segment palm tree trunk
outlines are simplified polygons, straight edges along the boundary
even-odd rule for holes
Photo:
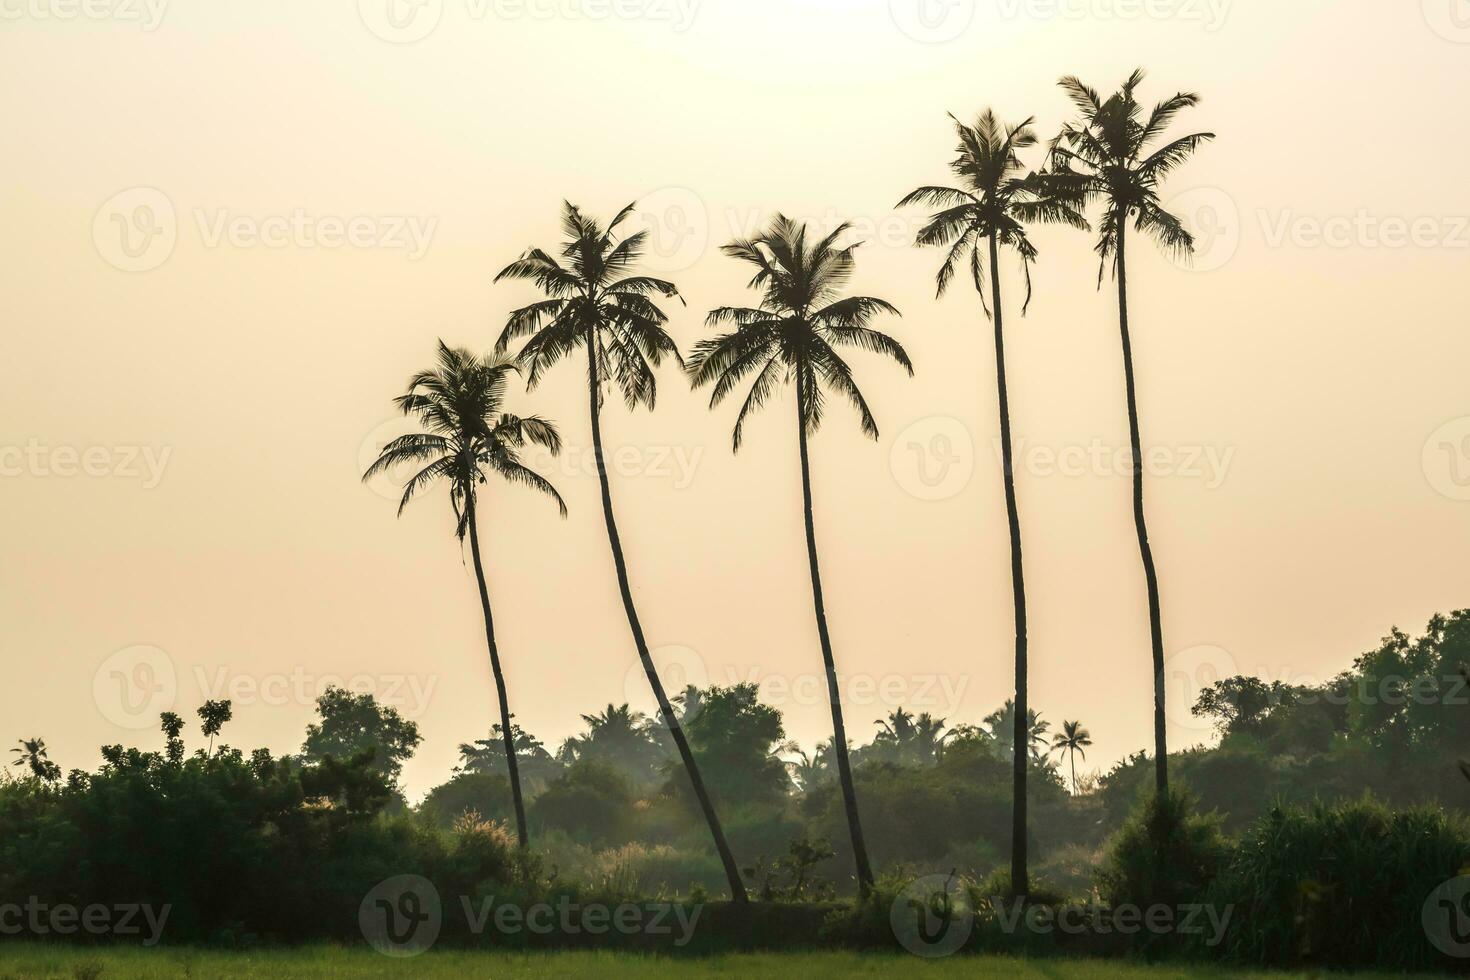
[[[1077,796],[1078,784],[1075,769],[1075,748],[1069,752],[1074,797]]]
[[[528,847],[529,839],[517,759],[515,751],[508,697],[494,632],[493,619],[478,539],[474,494],[466,494],[466,513],[474,568],[477,578],[485,625],[487,644],[498,697],[502,731],[520,848]]]
[[[1165,670],[1158,582],[1146,525],[1143,488],[1143,471],[1140,430],[1128,319],[1125,238],[1127,213],[1118,221],[1117,272],[1121,339],[1124,362],[1133,469],[1133,508],[1139,548],[1147,585],[1154,678],[1154,721],[1156,748],[1156,789],[1162,795],[1168,788],[1165,704]]]
[[[806,424],[804,378],[800,372],[797,377],[797,414],[805,526],[815,614],[827,680],[834,731],[834,750],[856,865],[860,899],[867,899],[874,886],[874,879],[861,826],[849,756],[840,699],[840,693],[825,611],[815,537]]]
[[[1013,772],[1013,811],[1011,877],[1013,894],[1024,899],[1029,893],[1027,849],[1027,786],[1030,734],[1027,729],[1028,709],[1028,637],[1021,535],[1015,481],[1004,345],[1003,317],[997,239],[993,232],[989,239],[995,347],[1004,484],[1009,527],[1015,627],[1015,702]]]
[[[606,528],[617,574],[622,601],[639,657],[658,704],[660,714],[667,725],[711,832],[718,853],[725,870],[733,901],[747,903],[748,897],[737,866],[685,735],[658,675],[647,646],[631,593],[625,561],[615,520],[600,431],[599,379],[597,369],[596,331],[590,324],[587,331],[588,379],[592,441],[599,480]]]

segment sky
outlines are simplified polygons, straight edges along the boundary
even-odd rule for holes
[[[854,740],[899,706],[974,724],[1012,695],[1012,613],[991,330],[971,289],[933,296],[939,254],[911,247],[922,213],[893,210],[906,191],[948,179],[953,124],[986,108],[1052,134],[1072,113],[1055,80],[1074,73],[1105,92],[1145,65],[1145,102],[1189,89],[1204,98],[1175,128],[1219,134],[1162,192],[1200,242],[1192,268],[1134,238],[1129,266],[1150,527],[1161,583],[1174,748],[1212,737],[1187,710],[1201,687],[1236,672],[1305,684],[1335,676],[1395,625],[1412,632],[1466,602],[1470,535],[1470,345],[1462,290],[1470,249],[1469,131],[1448,111],[1470,86],[1470,11],[1461,0],[1361,4],[1260,0],[363,0],[189,4],[153,0],[0,0],[0,627],[0,740],[41,735],[62,767],[96,767],[102,743],[161,746],[156,713],[232,697],[231,745],[296,751],[320,690],[334,682],[369,691],[420,725],[425,740],[403,777],[411,798],[447,777],[461,742],[484,737],[497,714],[472,575],[443,492],[428,495],[395,520],[395,487],[358,479],[379,446],[405,429],[390,404],[439,339],[487,351],[531,287],[491,281],[525,247],[555,245],[563,199],[606,217],[633,200],[653,242],[646,267],[680,285],[668,329],[687,353],[713,306],[751,303],[745,271],[718,248],[782,212],[827,229],[846,219],[863,240],[853,289],[892,301],[904,315],[879,324],[911,352],[917,376],[857,354],[852,363],[882,429],[875,443],[835,408],[812,443],[816,524],[834,646]],[[1147,603],[1131,518],[1123,376],[1115,307],[1085,233],[1039,227],[1034,303],[1022,320],[1020,267],[1006,262],[1007,345],[1031,624],[1031,701],[1054,726],[1076,718],[1093,732],[1086,768],[1107,767],[1152,739]],[[715,408],[666,367],[655,411],[604,410],[615,501],[641,619],[669,685],[756,682],[803,746],[830,735],[804,548],[793,401],[777,399],[730,453],[734,406]],[[482,540],[515,720],[553,748],[609,702],[652,708],[620,604],[600,512],[580,369],[567,364],[507,407],[557,420],[568,451],[529,459],[568,499],[570,517],[522,488],[490,486],[482,502]]]

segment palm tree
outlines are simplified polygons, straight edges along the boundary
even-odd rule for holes
[[[1051,745],[1052,751],[1060,755],[1065,753],[1069,757],[1074,795],[1076,795],[1078,786],[1075,765],[1075,757],[1079,754],[1085,759],[1085,748],[1093,744],[1088,730],[1082,727],[1079,721],[1064,721],[1062,732],[1054,736]]]
[[[478,536],[476,516],[478,485],[487,482],[487,470],[512,483],[522,484],[554,498],[564,518],[568,509],[551,483],[521,463],[517,451],[530,442],[558,454],[562,442],[553,424],[539,417],[518,417],[503,411],[502,404],[509,376],[518,370],[513,363],[490,357],[479,357],[467,350],[450,348],[440,340],[437,367],[416,374],[395,402],[405,416],[416,417],[425,431],[404,435],[390,442],[362,477],[365,481],[406,463],[420,468],[407,482],[398,509],[399,515],[418,492],[436,481],[446,481],[457,520],[456,534],[461,543],[468,533],[484,618],[486,638],[498,696],[504,745],[521,848],[528,846],[528,834],[506,688],[495,636],[493,618]]]
[[[987,716],[983,722],[984,730],[988,732],[996,747],[1005,756],[1014,756],[1017,731],[1021,732],[1020,742],[1025,748],[1025,757],[1033,763],[1041,759],[1041,751],[1047,747],[1047,738],[1050,728],[1050,723],[1041,719],[1035,710],[1027,709],[1024,716],[1026,720],[1023,727],[1016,724],[1018,714],[1015,700],[1007,699],[1001,708]]]
[[[48,784],[59,782],[61,775],[60,767],[48,758],[48,750],[42,738],[18,739],[18,746],[10,751],[19,757],[12,763],[16,767],[27,767],[36,779]]]
[[[567,763],[589,759],[600,760],[621,770],[640,788],[645,788],[655,781],[664,754],[655,736],[656,730],[645,716],[625,703],[619,706],[609,704],[602,713],[580,715],[587,728],[586,734],[570,736],[562,745],[559,754]]]
[[[654,407],[657,387],[653,370],[667,357],[683,365],[677,347],[663,328],[668,319],[652,297],[674,298],[679,296],[673,283],[633,273],[648,240],[645,230],[621,238],[617,232],[635,206],[626,206],[605,229],[568,202],[564,204],[562,223],[564,237],[559,258],[533,247],[500,272],[495,280],[530,280],[546,295],[544,299],[512,312],[496,346],[503,353],[515,338],[529,336],[517,359],[529,368],[528,385],[535,386],[551,366],[580,348],[585,348],[591,433],[607,533],[624,607],[636,650],[711,832],[735,902],[748,900],[741,876],[683,730],[655,669],[635,606],[614,514],[602,443],[600,420],[604,384],[616,385],[629,408]]]
[[[924,712],[917,715],[899,707],[884,719],[877,721],[879,729],[873,744],[874,748],[886,750],[892,761],[907,765],[931,765],[937,761],[945,743],[953,733],[945,733],[946,720]]]
[[[735,330],[698,343],[688,370],[695,387],[713,383],[711,407],[726,398],[747,375],[755,374],[733,429],[733,449],[739,451],[745,419],[787,381],[794,385],[806,535],[815,614],[828,684],[838,770],[856,863],[860,892],[865,898],[875,884],[860,824],[820,577],[814,525],[807,438],[820,426],[826,389],[849,400],[857,410],[863,432],[876,440],[879,428],[847,365],[834,348],[848,346],[892,357],[912,375],[912,364],[902,347],[890,337],[867,326],[876,314],[899,312],[884,300],[864,296],[838,297],[853,271],[855,245],[837,246],[850,227],[845,223],[817,242],[808,241],[806,228],[779,214],[759,237],[725,245],[724,252],[757,267],[749,286],[762,290],[759,308],[722,307],[708,314],[710,326],[733,325]]]
[[[1164,658],[1158,581],[1145,521],[1141,442],[1127,304],[1126,239],[1130,219],[1136,231],[1150,236],[1167,251],[1184,257],[1193,253],[1193,238],[1176,217],[1162,208],[1158,193],[1161,182],[1189,159],[1214,133],[1195,133],[1155,146],[1179,112],[1198,105],[1198,95],[1181,92],[1155,106],[1146,116],[1134,93],[1145,76],[1141,69],[1134,72],[1118,92],[1103,102],[1096,91],[1070,75],[1059,82],[1079,111],[1081,119],[1065,125],[1050,149],[1050,165],[1069,196],[1078,204],[1102,201],[1103,211],[1096,250],[1100,257],[1099,288],[1112,258],[1118,291],[1119,318],[1132,455],[1134,520],[1148,594],[1155,698],[1156,784],[1160,794],[1168,788]]]
[[[1002,127],[994,113],[987,109],[972,127],[954,120],[960,142],[951,168],[961,187],[926,186],[916,189],[899,202],[899,208],[920,203],[940,208],[920,231],[915,242],[922,246],[945,246],[949,250],[937,276],[937,295],[943,296],[961,261],[967,260],[972,280],[986,314],[993,322],[1004,487],[1010,537],[1015,634],[1016,725],[1023,723],[1027,704],[1028,641],[1022,543],[1016,491],[1004,343],[1003,316],[999,261],[1002,246],[1016,250],[1027,273],[1027,306],[1030,300],[1030,265],[1038,253],[1025,232],[1028,221],[1054,221],[1086,228],[1086,222],[1074,208],[1059,198],[1048,177],[1034,173],[1025,175],[1017,152],[1037,144],[1032,118],[1018,125]],[[1024,897],[1028,892],[1026,840],[1028,762],[1024,748],[1024,734],[1018,727],[1013,737],[1013,815],[1011,877],[1015,894]],[[983,247],[987,250],[993,310],[985,306]]]

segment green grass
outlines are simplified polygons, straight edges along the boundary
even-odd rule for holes
[[[911,975],[929,978],[995,978],[999,980],[1181,980],[1259,977],[1286,980],[1318,976],[1305,973],[1267,973],[1189,966],[1147,966],[1108,961],[1025,960],[969,956],[930,961],[902,955],[845,953],[741,954],[702,958],[669,959],[621,953],[578,952],[533,954],[439,951],[397,961],[363,948],[316,947],[243,953],[167,949],[94,949],[24,944],[0,941],[0,980],[158,980],[162,978],[312,980],[323,978],[493,978],[497,980],[541,980],[622,978],[761,977],[841,978]],[[1332,975],[1386,979],[1390,974],[1354,973]]]

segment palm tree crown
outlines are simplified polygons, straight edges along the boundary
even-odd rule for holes
[[[1196,133],[1154,146],[1182,110],[1198,105],[1199,95],[1181,92],[1156,105],[1146,116],[1134,93],[1145,77],[1141,69],[1135,71],[1118,92],[1103,101],[1095,90],[1071,75],[1059,83],[1081,114],[1077,121],[1066,124],[1051,146],[1049,156],[1057,187],[1079,204],[1102,200],[1106,206],[1099,228],[1099,238],[1095,248],[1101,260],[1099,282],[1106,273],[1108,260],[1116,257],[1121,233],[1130,216],[1137,230],[1153,237],[1166,251],[1183,256],[1193,252],[1193,238],[1177,218],[1162,207],[1158,192],[1161,181],[1189,159],[1203,143],[1214,138],[1214,133]]]
[[[513,363],[488,356],[482,358],[465,349],[450,348],[440,340],[437,366],[413,376],[406,392],[394,401],[405,415],[416,417],[426,431],[404,435],[389,443],[363,476],[364,481],[403,464],[422,465],[406,483],[399,507],[400,515],[411,499],[426,486],[441,479],[448,482],[457,520],[456,534],[462,541],[469,526],[477,484],[485,482],[487,469],[511,482],[525,485],[553,497],[564,517],[568,508],[554,486],[520,461],[519,451],[529,443],[540,445],[553,454],[560,452],[561,439],[552,423],[537,417],[517,417],[501,410],[508,377],[518,370]]]
[[[589,345],[597,378],[617,384],[629,407],[654,407],[656,392],[654,369],[668,356],[683,366],[678,349],[664,328],[668,318],[651,297],[678,298],[678,290],[671,282],[632,273],[648,242],[646,229],[620,239],[618,229],[633,211],[633,204],[623,209],[605,229],[570,203],[564,203],[562,222],[564,237],[559,259],[535,247],[497,274],[496,282],[507,279],[532,280],[548,297],[513,312],[497,343],[497,353],[504,353],[513,339],[530,335],[517,360],[529,368],[528,386],[535,387],[546,369],[579,347]]]
[[[902,198],[897,207],[921,204],[939,208],[915,237],[920,246],[948,246],[948,253],[937,277],[937,293],[942,297],[962,263],[967,265],[974,285],[985,305],[984,245],[993,235],[1000,247],[1010,247],[1020,255],[1027,275],[1027,295],[1023,310],[1029,305],[1031,293],[1029,269],[1038,252],[1026,233],[1027,222],[1058,222],[1085,229],[1087,222],[1064,194],[1067,189],[1046,173],[1025,173],[1017,152],[1037,144],[1033,117],[1015,126],[1002,127],[992,110],[986,109],[973,127],[954,120],[960,143],[951,167],[960,187],[923,186]]]
[[[803,406],[802,423],[809,434],[819,428],[824,406],[824,387],[848,399],[857,410],[864,433],[877,439],[878,426],[838,347],[853,347],[890,356],[913,375],[912,363],[899,342],[868,326],[876,314],[899,312],[885,300],[863,296],[840,297],[853,272],[856,243],[838,247],[850,227],[845,222],[821,240],[810,242],[806,226],[777,214],[769,229],[758,238],[732,242],[722,250],[757,267],[749,286],[763,291],[759,308],[720,307],[708,314],[710,326],[735,326],[735,331],[697,343],[688,370],[695,387],[713,382],[711,405],[719,403],[752,371],[756,376],[738,415],[733,433],[733,447],[738,452],[747,415],[765,403],[783,382],[794,380]]]

